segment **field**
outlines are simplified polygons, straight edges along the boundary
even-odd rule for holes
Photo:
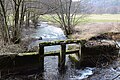
[[[96,22],[120,22],[120,14],[88,14],[90,15],[86,15],[84,18],[80,19],[80,23],[86,23],[93,22],[91,23]],[[40,18],[42,21],[55,22],[55,21],[51,16],[51,15],[43,15],[45,16],[41,16]],[[76,19],[80,18],[81,15],[77,15]],[[56,15],[52,15],[53,16],[58,20],[57,16]]]
[[[95,35],[107,32],[120,32],[120,14],[89,14],[91,15],[86,15],[86,17],[85,17],[81,19],[80,18],[80,23],[76,26],[75,27],[76,31],[77,29],[77,33],[73,34],[71,37],[76,39],[77,38],[84,38],[84,39],[92,37],[90,36],[95,36]],[[47,21],[51,23],[52,22],[54,22],[55,25],[55,21],[51,16],[51,15],[43,15],[45,16],[40,17],[43,21]],[[77,15],[77,20],[80,16],[81,15]],[[56,19],[58,20],[56,16],[56,15],[52,15],[54,16],[55,16]],[[58,24],[57,22],[56,24]]]
[[[120,22],[120,14],[88,14],[83,16],[86,16],[82,18],[80,18],[82,16],[80,15],[76,15],[76,20],[78,20],[79,19],[79,24],[84,23],[89,23],[102,22]],[[39,20],[41,21],[45,21],[46,22],[58,24],[59,23],[54,20],[56,19],[57,20],[59,20],[57,16],[57,15],[52,14],[52,15],[47,14],[45,15],[40,15]],[[11,25],[9,24],[13,25],[13,21],[12,23],[13,19],[13,17],[11,14],[8,19],[9,23],[7,24]],[[54,19],[53,20],[53,17],[56,18]],[[25,17],[25,19],[26,19],[26,18]]]
[[[98,14],[100,15],[96,14],[93,14],[89,15],[87,18],[86,16],[86,20],[88,20],[88,22],[120,22],[120,14],[100,14],[102,15]]]
[[[111,32],[120,32],[120,14],[105,14],[99,15],[94,14],[87,16],[85,19],[85,24],[80,24],[75,27],[76,31],[77,30],[79,31],[71,36],[76,39],[77,38],[89,39],[91,37],[102,33]]]

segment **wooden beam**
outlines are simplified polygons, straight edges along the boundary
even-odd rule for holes
[[[79,44],[77,43],[81,44],[82,47],[86,42],[86,40],[62,40],[60,41],[55,41],[47,42],[43,42],[39,44],[39,52],[40,60],[39,58],[40,64],[40,70],[43,71],[44,71],[44,57],[47,56],[58,56],[58,67],[60,67],[60,69],[64,69],[65,68],[65,64],[66,56],[67,54],[71,54],[78,53],[79,55],[80,50],[68,51],[66,53],[66,44],[73,44],[74,43]],[[59,52],[47,54],[44,54],[44,46],[53,46],[54,45],[61,45],[61,51]]]
[[[52,52],[54,53],[44,54],[44,57],[49,56],[59,56],[60,52]],[[79,53],[79,50],[71,50],[70,52],[70,50],[66,52],[66,55],[71,54]]]
[[[44,42],[40,43],[40,45],[48,46],[59,45],[64,44],[62,43],[66,44],[70,44],[77,43],[75,44],[80,43],[81,43],[82,46],[86,41],[87,40],[62,40],[60,41],[56,41]]]
[[[66,55],[66,44],[62,43],[64,44],[61,44],[61,51],[59,57],[58,64],[58,68],[59,66],[60,70],[65,68]]]
[[[40,72],[43,72],[44,70],[44,46],[43,45],[39,45],[39,64],[40,62],[39,68]]]
[[[72,51],[67,51],[66,54],[72,54],[79,53],[79,50],[76,50]]]

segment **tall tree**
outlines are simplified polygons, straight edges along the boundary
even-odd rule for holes
[[[0,6],[1,12],[0,13],[2,17],[3,21],[0,22],[3,23],[1,31],[2,30],[3,30],[2,33],[4,41],[10,43],[10,42],[17,43],[20,41],[21,33],[21,26],[23,22],[25,10],[23,9],[25,9],[24,4],[24,0],[0,0]],[[12,24],[13,23],[10,27],[9,23],[9,20],[7,18],[12,16],[13,19],[11,19]],[[10,29],[11,27],[11,31]],[[11,33],[12,31],[12,35]]]
[[[7,12],[5,7],[6,5],[4,0],[0,0],[0,7],[1,11],[0,9],[0,14],[2,21],[1,19],[2,26],[1,24],[2,29],[1,27],[2,32],[1,30],[2,33],[2,36],[5,42],[11,43],[10,42],[10,37],[9,30],[7,22]]]
[[[48,3],[45,4],[48,5],[51,10],[53,10],[55,11],[51,13],[54,13],[52,14],[51,15],[55,22],[59,23],[61,28],[62,28],[64,32],[66,35],[67,36],[73,33],[74,31],[74,29],[73,29],[75,25],[76,25],[81,21],[79,20],[85,16],[86,15],[81,14],[80,13],[80,9],[81,5],[80,5],[82,1],[82,0],[77,1],[79,2],[74,2],[71,0],[52,0],[52,2]],[[77,16],[78,12],[81,15]]]

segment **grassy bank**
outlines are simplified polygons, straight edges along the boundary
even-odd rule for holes
[[[102,15],[98,14],[92,14],[87,17],[86,18],[87,21],[90,22],[120,22],[120,14],[100,14]]]
[[[89,14],[91,15],[86,15],[86,17],[85,17],[81,19],[80,19],[80,23],[88,23],[92,22],[90,23],[97,22],[120,22],[120,14]],[[51,17],[54,16],[54,18],[56,18],[58,20],[57,16],[55,15],[44,15],[39,18],[43,21],[47,21],[51,23],[52,22],[57,23],[55,24],[59,24]],[[77,15],[77,18],[76,19],[80,18],[80,16],[82,15]]]

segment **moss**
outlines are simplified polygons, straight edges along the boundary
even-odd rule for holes
[[[24,53],[19,53],[18,56],[22,56],[31,55],[37,55],[39,53],[37,52],[28,52]],[[61,51],[58,50],[56,51],[44,52],[44,54],[50,54],[59,53]]]
[[[22,56],[29,55],[35,55],[39,53],[37,52],[30,52],[26,53],[19,53],[18,56]]]
[[[75,63],[79,63],[79,60],[77,55],[75,54],[70,54],[69,57],[71,61]]]
[[[59,50],[55,51],[45,52],[45,54],[49,54],[60,53],[60,51]]]
[[[38,45],[48,46],[55,45],[59,45],[63,43],[67,44],[76,43],[81,43],[82,45],[87,41],[85,40],[79,40],[70,39],[66,40],[61,40],[48,42],[43,42]]]

